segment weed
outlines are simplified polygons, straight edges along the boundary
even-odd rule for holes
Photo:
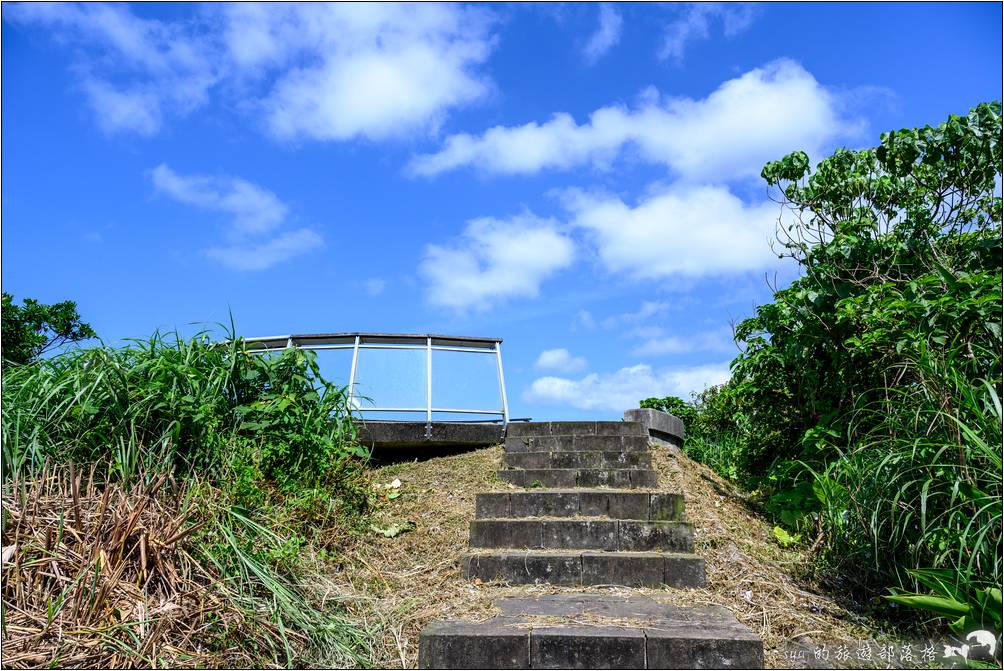
[[[237,665],[361,665],[368,646],[366,633],[346,618],[337,603],[320,608],[306,585],[316,581],[303,560],[317,543],[334,552],[344,535],[364,530],[374,497],[363,468],[369,452],[357,443],[346,391],[322,378],[313,352],[291,349],[267,355],[254,355],[232,331],[216,341],[205,331],[185,341],[177,333],[130,341],[124,346],[72,350],[44,360],[6,367],[3,375],[2,442],[5,516],[9,503],[25,510],[45,499],[53,508],[51,532],[57,552],[91,538],[80,525],[81,518],[104,519],[106,504],[91,494],[99,488],[138,503],[132,517],[124,506],[122,529],[110,535],[123,571],[135,571],[142,585],[154,546],[135,530],[143,506],[162,506],[168,531],[162,540],[185,554],[183,574],[200,576],[183,589],[216,605],[195,612],[193,623],[170,619],[154,631],[164,637],[192,623],[204,651],[216,651],[223,666],[232,647],[243,651]],[[47,662],[59,665],[74,659],[89,660],[89,647],[114,648],[118,655],[100,660],[107,665],[164,665],[150,654],[142,623],[139,634],[103,623],[82,628],[77,649],[53,652]],[[101,564],[72,567],[74,578],[44,602],[25,602],[24,609],[41,608],[40,620],[51,625],[85,608],[80,591],[99,596],[109,576]],[[53,498],[33,482],[71,481],[73,497]],[[73,557],[100,557],[102,537],[93,537],[94,545],[74,549]],[[203,625],[215,607],[221,620],[213,635],[202,639]],[[5,520],[3,546],[23,546],[28,537],[9,537]],[[24,594],[6,589],[4,613]],[[80,496],[81,467],[87,467],[88,496]],[[172,649],[169,666],[182,661],[190,652]],[[165,588],[179,579],[170,572]],[[151,608],[141,599],[139,609]]]

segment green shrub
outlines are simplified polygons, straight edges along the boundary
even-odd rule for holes
[[[2,365],[4,369],[10,364],[25,364],[65,345],[97,337],[90,325],[81,321],[75,302],[66,301],[50,305],[43,304],[34,299],[26,298],[20,306],[14,303],[13,295],[3,292],[2,297],[2,329]]]
[[[336,549],[347,534],[364,527],[372,492],[363,468],[368,452],[357,443],[346,390],[323,379],[314,352],[291,348],[268,355],[253,354],[239,337],[212,339],[204,332],[186,340],[174,334],[129,341],[126,346],[77,349],[26,364],[7,366],[2,379],[2,444],[5,496],[26,486],[38,494],[41,471],[58,472],[68,465],[94,469],[95,480],[115,481],[139,500],[158,492],[186,518],[185,549],[219,579],[208,587],[252,624],[233,633],[225,621],[214,627],[218,652],[240,647],[245,659],[260,656],[270,664],[346,667],[364,664],[368,644],[364,623],[353,622],[331,594],[315,594],[312,586],[322,579],[311,565],[311,546]],[[134,657],[132,664],[150,665],[142,657]]]
[[[734,363],[733,387],[748,403],[743,469],[774,485],[773,494],[805,499],[803,519],[785,519],[794,529],[812,525],[829,540],[823,554],[840,567],[861,569],[879,584],[918,587],[909,570],[951,569],[969,586],[1000,587],[1001,495],[1000,425],[1002,274],[1001,223],[1001,107],[997,103],[980,105],[966,117],[952,117],[940,126],[886,133],[879,148],[856,151],[839,150],[811,172],[804,154],[796,153],[765,167],[763,176],[780,191],[795,217],[780,239],[785,252],[800,264],[805,274],[736,328],[746,350]],[[811,481],[816,502],[804,496]]]
[[[683,452],[691,458],[710,467],[714,471],[730,480],[736,480],[740,474],[736,464],[738,460],[738,444],[733,437],[726,435],[715,438],[708,437],[701,435],[687,435],[683,447]]]
[[[685,429],[689,431],[694,419],[696,415],[696,411],[694,405],[674,396],[666,396],[668,397],[658,398],[654,397],[645,399],[639,402],[639,407],[653,409],[672,414],[684,422]]]
[[[745,350],[733,364],[733,387],[746,399],[746,471],[765,476],[776,462],[795,460],[821,466],[835,456],[836,447],[852,445],[871,430],[860,409],[895,411],[887,390],[923,386],[924,378],[915,361],[935,352],[972,385],[984,378],[999,387],[1001,376],[1001,199],[998,194],[1002,161],[1000,104],[982,104],[965,117],[952,117],[940,126],[886,133],[879,147],[855,151],[841,149],[811,170],[805,153],[797,152],[764,167],[763,175],[790,210],[789,223],[778,232],[782,255],[795,259],[805,274],[736,327],[737,338]]]
[[[239,337],[214,341],[204,332],[186,340],[157,333],[147,340],[132,340],[123,348],[101,347],[78,349],[29,364],[10,367],[3,376],[2,446],[5,478],[24,469],[37,470],[47,459],[55,463],[97,464],[126,484],[138,479],[149,481],[166,470],[207,475],[219,483],[231,483],[249,493],[265,480],[281,487],[312,487],[348,482],[367,452],[357,443],[345,389],[322,379],[314,352],[290,348],[270,355],[252,354]]]
[[[812,169],[807,155],[798,151],[765,166],[762,175],[788,210],[778,231],[779,252],[799,264],[802,275],[735,328],[743,352],[732,364],[732,380],[697,397],[685,450],[758,493],[787,538],[814,538],[826,564],[878,589],[888,586],[909,592],[932,587],[923,577],[938,574],[940,590],[978,613],[1001,588],[1002,515],[1001,411],[1002,363],[1002,127],[1000,103],[985,103],[940,125],[885,133],[878,148],[837,151]]]

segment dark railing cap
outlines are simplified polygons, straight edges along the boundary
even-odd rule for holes
[[[453,336],[437,334],[408,334],[353,332],[341,333],[297,334],[277,336],[253,337],[244,338],[245,342],[260,345],[267,348],[276,348],[285,347],[291,339],[295,345],[317,345],[354,344],[356,338],[360,338],[360,344],[408,344],[425,345],[431,337],[433,345],[448,347],[480,347],[491,348],[502,342],[502,338],[462,336]]]

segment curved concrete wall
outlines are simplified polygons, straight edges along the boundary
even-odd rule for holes
[[[678,448],[682,447],[685,435],[683,422],[677,417],[668,413],[648,408],[627,409],[624,413],[624,419],[628,421],[640,422],[648,431],[651,440],[656,443]]]

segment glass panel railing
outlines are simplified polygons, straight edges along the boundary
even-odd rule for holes
[[[292,336],[279,336],[247,339],[266,357],[290,344],[313,351],[323,377],[338,386],[348,387],[354,379],[353,406],[364,418],[419,421],[470,422],[498,421],[504,418],[505,405],[497,347],[498,341],[480,338],[391,334],[336,333]]]
[[[499,389],[497,362],[494,353],[450,351],[432,350],[432,403],[435,408],[465,410],[486,410],[501,411],[502,407]],[[455,417],[451,415],[450,419],[477,419],[479,416],[463,416]]]
[[[367,412],[367,408],[426,409],[426,351],[421,349],[368,349],[360,348],[356,370],[354,395],[356,407],[367,417],[374,419],[389,418],[386,413]],[[424,415],[420,413],[409,413],[407,419],[424,420]]]
[[[341,387],[348,387],[351,369],[352,350],[315,350],[316,358],[321,374],[324,379]]]

